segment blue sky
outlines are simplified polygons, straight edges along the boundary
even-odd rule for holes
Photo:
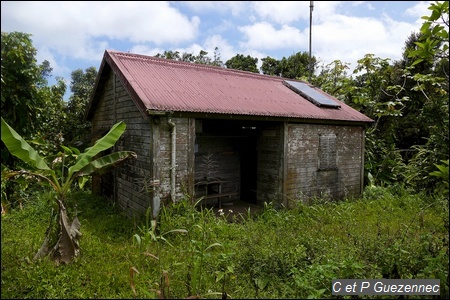
[[[106,49],[123,51],[154,56],[167,50],[197,54],[204,49],[212,59],[216,46],[223,62],[238,54],[259,58],[258,67],[262,58],[269,56],[278,59],[300,52],[309,52],[310,18],[310,1],[147,1],[110,1],[106,2],[86,1],[1,1],[1,32],[19,31],[30,34],[37,51],[38,64],[47,59],[53,69],[52,77],[63,77],[69,85],[71,71],[93,67],[99,68],[103,54]],[[418,32],[423,21],[421,17],[429,14],[430,1],[313,1],[311,51],[323,66],[337,59],[350,65],[350,72],[365,54],[371,53],[377,57],[397,60],[401,58],[405,41],[412,32]]]

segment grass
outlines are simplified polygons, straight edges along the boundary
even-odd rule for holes
[[[268,203],[260,213],[239,222],[228,222],[225,217],[217,219],[211,210],[198,211],[184,201],[162,209],[158,223],[153,223],[148,219],[130,220],[101,198],[85,193],[75,194],[81,226],[81,256],[74,263],[57,267],[47,259],[31,262],[42,241],[50,213],[48,202],[50,195],[40,194],[31,202],[2,216],[1,231],[1,298],[184,298],[191,296],[202,298],[222,298],[223,293],[229,298],[333,298],[331,291],[332,279],[413,278],[437,278],[441,280],[441,297],[448,298],[448,199],[440,200],[416,194],[398,187],[386,188],[368,188],[361,199],[306,205],[300,204],[292,210],[277,210]]]

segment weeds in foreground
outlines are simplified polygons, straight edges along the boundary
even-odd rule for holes
[[[182,234],[186,237],[177,240],[177,243],[183,243],[187,245],[182,256],[186,258],[183,264],[187,265],[185,286],[188,298],[199,298],[220,295],[224,297],[231,297],[225,291],[225,286],[226,278],[233,269],[229,267],[225,268],[221,266],[221,271],[216,271],[216,282],[222,282],[222,292],[216,292],[209,290],[205,291],[204,274],[206,257],[210,257],[213,249],[223,247],[219,242],[209,243],[208,230],[208,223],[211,219],[212,211],[205,209],[199,211],[186,207],[190,212],[192,219],[199,218],[199,222],[192,223],[189,231],[185,229],[171,229],[165,232],[161,232],[164,220],[172,216],[168,208],[162,208],[162,223],[158,223],[157,219],[151,219],[151,207],[147,210],[145,226],[138,226],[139,233],[134,234],[134,238],[139,248],[144,250],[143,254],[150,259],[156,261],[158,273],[161,274],[160,279],[152,284],[157,288],[141,289],[146,297],[157,297],[161,299],[166,299],[174,297],[170,292],[170,284],[171,284],[169,268],[164,259],[167,251],[173,250],[174,246],[165,236],[169,234],[177,233]],[[134,266],[130,268],[130,283],[134,297],[138,296],[134,280],[135,274],[140,274],[138,268]],[[186,203],[179,203],[172,206],[186,206]],[[227,258],[226,254],[222,253],[221,259]],[[174,207],[175,212],[179,209]],[[169,249],[162,249],[167,246]],[[152,248],[155,252],[150,252]],[[176,263],[176,265],[181,265],[181,263]]]
[[[134,234],[133,237],[137,244],[140,250],[144,251],[142,254],[150,259],[155,260],[158,266],[158,271],[161,276],[159,280],[153,283],[158,287],[149,289],[149,292],[156,294],[158,298],[163,299],[170,298],[170,282],[168,270],[165,270],[160,255],[161,243],[163,242],[172,247],[174,246],[169,243],[165,237],[168,234],[175,233],[186,234],[188,230],[182,229],[175,229],[162,233],[157,232],[157,220],[149,218],[152,215],[150,206],[146,213],[145,226],[138,226],[139,233]],[[135,274],[139,274],[138,269],[133,265],[130,269],[130,284],[135,298],[137,295],[134,279]],[[150,250],[152,244],[156,245],[156,252]]]
[[[135,225],[104,201],[85,194],[78,195],[79,218],[83,221],[84,231],[81,257],[75,264],[57,267],[48,260],[32,263],[34,248],[39,247],[40,232],[48,220],[45,197],[27,203],[22,210],[13,210],[2,218],[1,235],[2,298],[187,298],[331,298],[331,281],[337,278],[436,278],[441,280],[441,298],[448,298],[448,205],[442,199],[419,195],[397,187],[367,189],[362,199],[306,205],[299,203],[295,208],[278,210],[268,204],[260,213],[236,222],[230,222],[223,216],[218,218],[209,210],[198,210],[186,201],[162,208],[157,225],[144,221]],[[417,299],[423,296],[410,296]]]

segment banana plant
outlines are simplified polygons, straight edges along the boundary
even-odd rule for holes
[[[93,174],[101,174],[129,159],[134,159],[138,156],[132,151],[118,151],[101,157],[101,152],[113,147],[126,129],[126,124],[121,121],[112,126],[108,133],[96,141],[93,146],[86,148],[84,152],[79,153],[71,166],[65,166],[67,171],[66,175],[57,172],[56,167],[48,164],[45,158],[40,156],[38,152],[13,129],[5,120],[1,117],[1,139],[11,154],[27,164],[20,170],[2,170],[2,179],[13,179],[19,176],[31,176],[49,183],[55,193],[55,199],[58,209],[47,230],[42,245],[34,257],[35,260],[49,255],[57,264],[64,263],[71,263],[80,254],[79,241],[81,236],[80,229],[81,224],[76,216],[70,221],[66,208],[66,200],[71,188],[77,179],[82,184],[87,177]],[[69,149],[63,146],[64,153]]]

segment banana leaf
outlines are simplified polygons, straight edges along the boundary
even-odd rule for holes
[[[105,172],[110,168],[115,167],[120,164],[129,159],[137,157],[136,153],[132,151],[120,151],[107,155],[106,155],[92,161],[80,170],[75,174],[76,177],[90,175],[94,173],[101,174]]]
[[[126,128],[126,124],[122,121],[115,124],[105,136],[98,140],[96,142],[94,145],[88,148],[84,152],[79,155],[75,164],[69,168],[68,178],[71,178],[73,174],[79,171],[88,165],[92,162],[92,158],[99,153],[108,149],[115,145],[116,141],[121,137]]]
[[[11,127],[9,126],[3,118],[1,118],[1,139],[11,154],[34,167],[43,170],[51,170],[43,158]]]

